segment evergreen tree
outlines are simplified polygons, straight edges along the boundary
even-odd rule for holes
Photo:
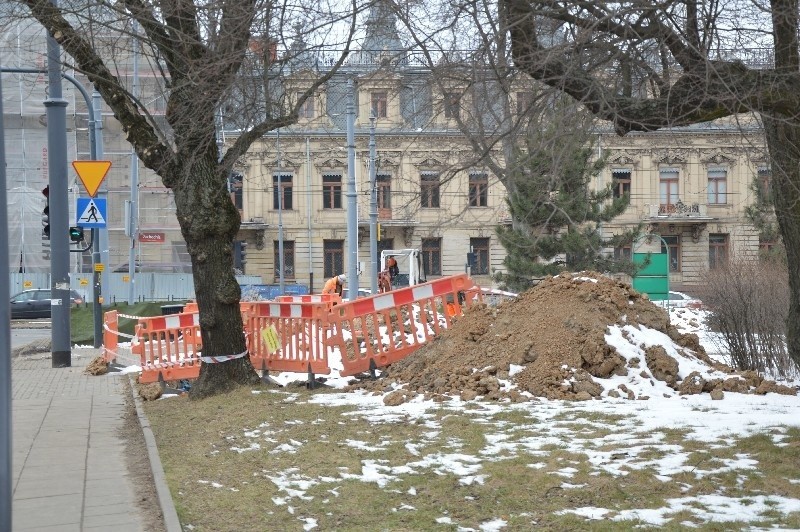
[[[507,199],[513,225],[498,228],[499,237],[508,254],[504,262],[507,271],[495,274],[495,279],[508,289],[519,290],[530,288],[533,279],[566,271],[592,270],[634,273],[635,269],[631,260],[616,260],[601,253],[602,249],[632,242],[638,232],[638,228],[607,240],[601,237],[600,225],[611,220],[623,212],[629,203],[629,196],[614,198],[611,185],[599,191],[590,190],[591,181],[605,167],[605,156],[593,161],[593,146],[587,134],[560,135],[555,131],[546,131],[528,138],[527,147],[515,153],[516,167],[508,173],[513,185]]]

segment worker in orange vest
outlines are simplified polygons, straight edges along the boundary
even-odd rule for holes
[[[342,295],[343,285],[346,281],[346,277],[344,274],[340,274],[329,279],[325,284],[322,291],[322,294],[331,294],[335,293],[340,296]]]
[[[393,281],[395,277],[399,274],[399,268],[398,264],[396,260],[393,256],[389,256],[386,261],[386,267],[389,273],[391,280]]]

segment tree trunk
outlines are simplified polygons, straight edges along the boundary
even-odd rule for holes
[[[770,157],[773,197],[776,215],[786,252],[789,277],[790,303],[786,326],[786,338],[789,357],[800,367],[800,124],[794,118],[764,118],[764,125]]]
[[[203,357],[223,357],[247,352],[239,303],[241,292],[234,275],[232,245],[240,224],[240,217],[229,196],[224,174],[220,172],[216,162],[210,157],[195,159],[185,165],[174,188],[177,215],[191,260],[200,318]],[[259,382],[259,378],[246,355],[218,363],[202,363],[199,379],[191,387],[190,397],[196,399],[229,391],[239,385],[251,385]]]

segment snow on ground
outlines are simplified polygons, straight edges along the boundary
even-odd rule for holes
[[[376,425],[413,421],[427,427],[431,440],[437,437],[441,428],[433,412],[449,409],[491,426],[484,447],[474,455],[462,453],[456,444],[448,453],[421,454],[422,445],[407,444],[415,460],[400,465],[387,463],[379,457],[383,446],[352,440],[345,444],[372,454],[362,460],[360,471],[342,469],[338,477],[310,477],[296,469],[261,473],[278,487],[283,495],[272,503],[294,515],[292,500],[303,501],[310,486],[329,483],[334,497],[336,483],[344,479],[357,480],[388,490],[399,477],[427,472],[455,475],[463,485],[484,483],[483,464],[517,455],[529,456],[531,469],[545,467],[537,458],[546,455],[551,445],[585,456],[595,474],[628,475],[633,470],[650,470],[660,482],[673,482],[675,475],[688,473],[698,480],[720,472],[750,472],[760,465],[751,455],[739,454],[733,459],[719,459],[713,456],[701,463],[689,463],[690,451],[678,444],[668,443],[666,432],[675,429],[686,432],[686,439],[706,442],[709,448],[729,448],[737,438],[766,433],[778,447],[787,445],[787,427],[800,427],[800,396],[769,394],[763,396],[726,392],[723,401],[713,401],[709,394],[680,396],[659,380],[616,377],[598,381],[608,390],[622,383],[649,400],[631,400],[604,396],[602,400],[575,402],[540,400],[516,404],[453,399],[447,402],[424,401],[423,395],[397,406],[385,406],[382,397],[363,392],[318,394],[308,399],[311,403],[353,407],[348,415],[360,417]],[[578,515],[589,521],[607,519],[618,521],[638,520],[653,526],[664,525],[674,513],[687,512],[704,522],[759,521],[765,516],[800,511],[800,500],[771,494],[741,498],[720,493],[669,499],[662,508],[644,508],[620,511],[608,508],[588,507],[566,508],[561,513]],[[688,356],[665,334],[641,326],[609,326],[605,340],[627,359],[638,357],[644,361],[642,346],[659,345],[678,361],[680,378],[695,370],[708,377],[723,377],[721,373]],[[683,332],[696,333],[709,355],[724,361],[714,337],[705,327],[705,310],[672,309],[671,320]],[[265,430],[241,430],[250,443],[230,448],[230,452],[243,453],[263,447],[274,452],[294,452],[303,443],[294,441],[288,446],[276,447]],[[505,422],[491,421],[491,414],[512,409],[522,410],[537,421],[534,427],[515,427]],[[342,389],[351,378],[340,377],[341,359],[336,351],[328,357],[332,373],[326,377],[326,385]],[[576,489],[582,486],[569,481],[578,470],[566,464],[554,474],[564,478],[563,489]],[[507,524],[501,516],[488,516],[480,530],[503,530]],[[280,384],[306,379],[306,375],[285,373],[269,375]],[[599,438],[582,438],[576,425],[591,429],[604,428],[607,434]],[[283,390],[253,392],[281,394],[283,401],[301,401],[300,395]],[[299,517],[306,531],[317,527],[314,517]],[[410,503],[392,511],[413,511],[414,488],[408,494]],[[620,420],[609,426],[607,418],[597,422],[592,414],[611,416]],[[436,523],[458,525],[452,517],[443,516]],[[796,484],[800,479],[787,479]]]

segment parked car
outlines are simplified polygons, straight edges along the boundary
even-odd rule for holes
[[[359,288],[357,293],[357,297],[360,298],[366,297],[372,295],[371,290],[367,289],[363,289]],[[341,295],[343,301],[349,301],[349,295],[348,288],[343,288],[342,293],[342,297]]]
[[[25,318],[49,318],[51,315],[51,289],[31,289],[18,293],[10,299],[11,315],[12,319]],[[77,291],[71,289],[70,296],[72,305],[78,305],[83,303],[83,299]]]
[[[658,301],[654,301],[655,304],[662,307],[679,308],[702,309],[703,305],[702,301],[680,292],[670,291],[668,294],[668,299]]]

